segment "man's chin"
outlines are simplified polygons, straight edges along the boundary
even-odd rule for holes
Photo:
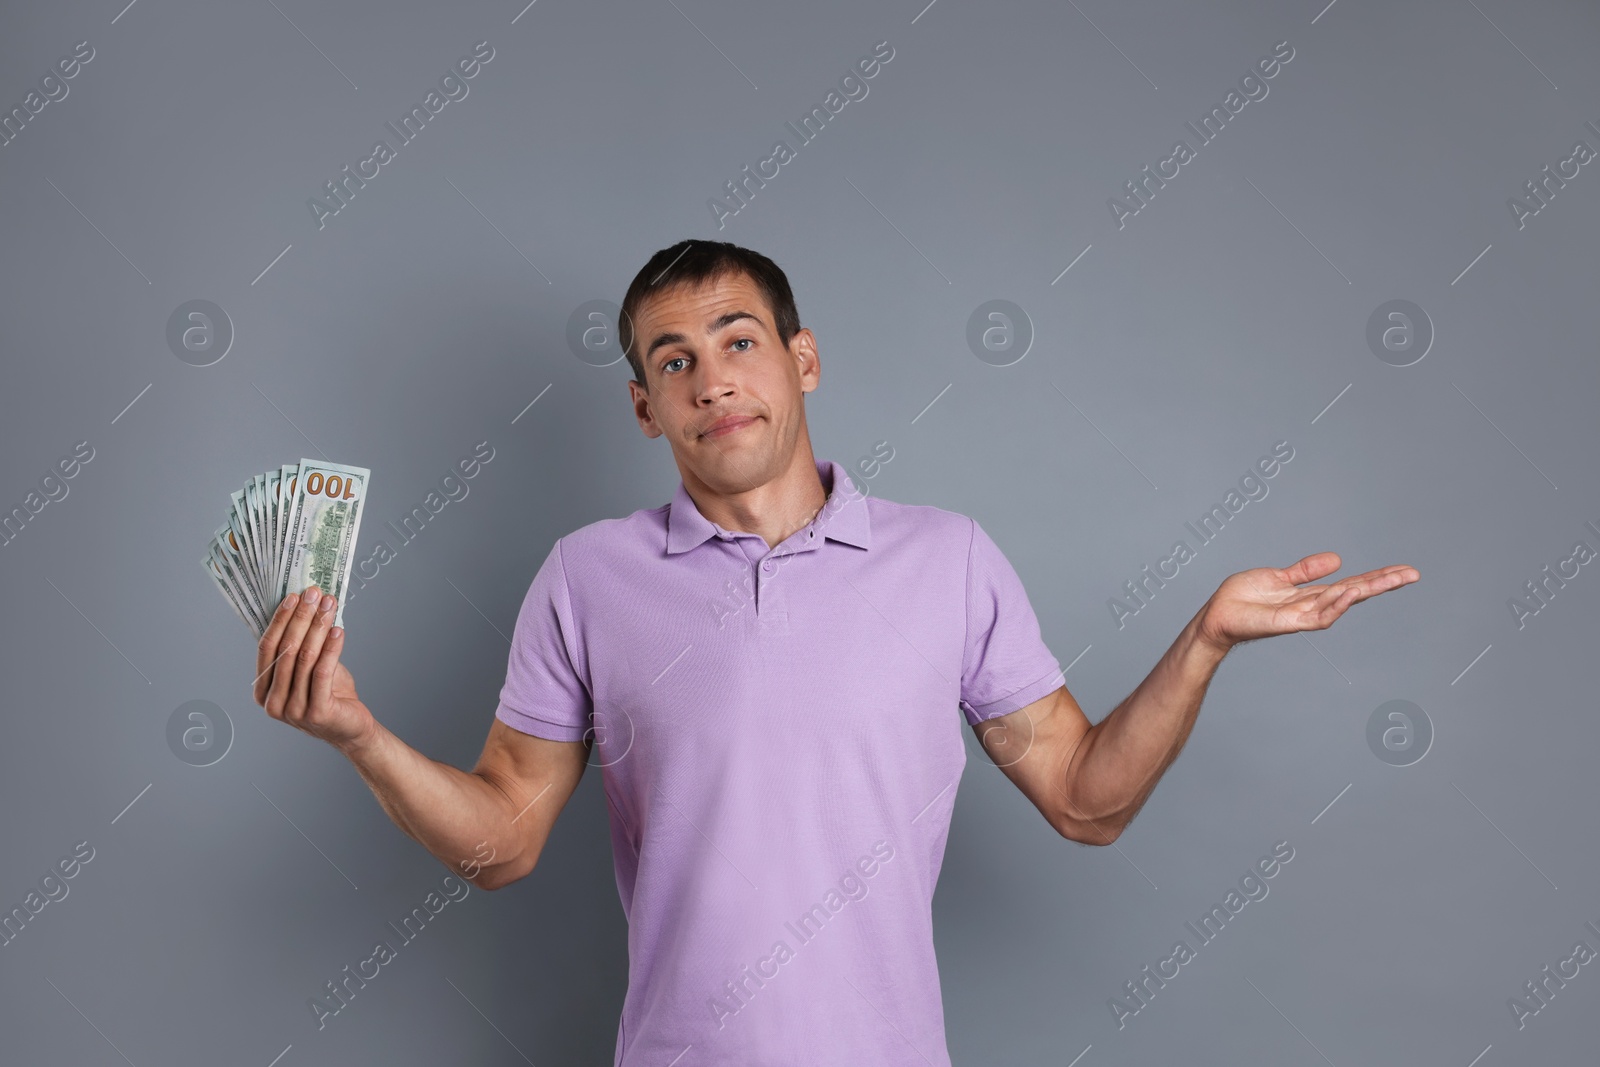
[[[694,449],[689,464],[703,483],[720,493],[731,495],[745,492],[766,481],[771,465],[770,450],[755,441],[756,447],[746,446],[717,448],[711,446],[711,439],[698,439],[698,448]]]

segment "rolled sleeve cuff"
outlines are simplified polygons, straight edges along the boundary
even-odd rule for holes
[[[495,717],[513,729],[549,740],[571,742],[584,740],[589,731],[588,725],[578,726],[548,720],[509,706],[502,699],[497,706]]]
[[[967,722],[973,725],[986,720],[1016,711],[1051,693],[1063,684],[1064,672],[1057,665],[1051,667],[1050,671],[1030,683],[1002,698],[975,706],[964,700],[959,702]]]

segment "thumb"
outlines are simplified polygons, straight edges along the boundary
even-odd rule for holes
[[[1338,570],[1342,564],[1341,558],[1333,551],[1323,551],[1306,556],[1281,572],[1285,580],[1296,585],[1314,581]]]

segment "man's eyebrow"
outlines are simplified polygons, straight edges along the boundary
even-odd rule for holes
[[[763,322],[757,315],[741,309],[736,309],[723,314],[708,323],[706,330],[708,336],[715,333],[731,323],[744,319],[751,319],[759,324]],[[644,362],[649,362],[656,350],[664,345],[683,343],[687,340],[683,333],[667,332],[659,335],[652,340],[644,356]]]

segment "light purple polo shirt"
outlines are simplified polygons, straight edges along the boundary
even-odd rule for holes
[[[1014,569],[980,526],[960,513],[863,496],[837,462],[816,463],[829,499],[813,523],[771,550],[758,535],[726,531],[701,515],[681,482],[671,504],[589,524],[556,540],[522,604],[496,717],[520,731],[555,740],[594,739],[590,762],[602,769],[619,894],[628,921],[629,979],[616,1046],[615,1067],[921,1067],[949,1065],[930,910],[966,752],[962,725],[1009,713],[1058,689],[1063,677]]]

